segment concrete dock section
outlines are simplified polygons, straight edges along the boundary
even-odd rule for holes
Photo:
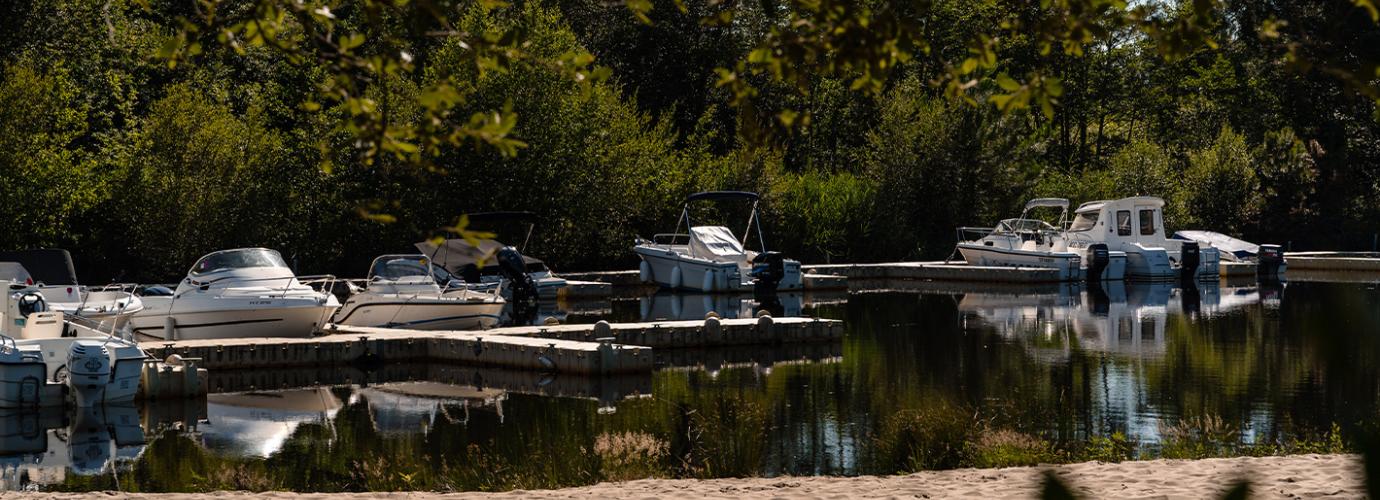
[[[1287,252],[1285,256],[1289,271],[1301,270],[1314,271],[1359,272],[1368,273],[1380,273],[1380,253],[1366,252]]]
[[[517,335],[535,338],[591,342],[603,339],[621,345],[647,346],[655,349],[680,348],[697,348],[748,345],[761,345],[840,340],[845,332],[841,321],[804,318],[778,318],[764,317],[747,319],[702,320],[612,324],[601,322],[594,325],[559,325],[547,327],[524,327],[500,329],[505,336]]]
[[[645,287],[652,290],[657,288],[655,284],[642,283],[638,270],[629,270],[627,271],[609,271],[574,273],[563,273],[559,276],[566,279],[572,283],[579,283],[596,282],[605,284],[612,287]],[[826,290],[847,289],[847,277],[839,275],[826,273],[816,273],[807,271],[802,278],[802,290]],[[801,266],[805,268],[811,266]],[[610,289],[607,293],[612,293]]]

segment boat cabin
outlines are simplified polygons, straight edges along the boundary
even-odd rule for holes
[[[1139,243],[1151,246],[1162,246],[1165,239],[1162,211],[1165,201],[1156,197],[1141,196],[1114,200],[1095,201],[1082,204],[1075,212],[1075,216],[1067,231],[1072,238],[1082,234],[1094,241],[1101,241],[1111,243]]]

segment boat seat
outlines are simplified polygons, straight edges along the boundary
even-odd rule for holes
[[[1031,240],[1027,240],[1022,242],[1020,249],[1026,251],[1038,251],[1038,246],[1035,241]]]

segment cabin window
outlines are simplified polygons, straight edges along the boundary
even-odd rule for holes
[[[1127,210],[1117,211],[1117,234],[1120,236],[1128,236],[1132,234],[1131,221],[1131,211]]]
[[[1154,209],[1143,209],[1139,211],[1140,235],[1155,235]]]
[[[1076,215],[1068,230],[1074,232],[1091,230],[1096,226],[1099,216],[1099,212],[1087,212],[1085,213],[1080,213]]]

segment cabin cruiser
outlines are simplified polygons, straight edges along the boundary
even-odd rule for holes
[[[1283,277],[1287,268],[1287,263],[1280,245],[1263,244],[1259,245],[1213,231],[1181,230],[1174,233],[1171,238],[1179,240],[1194,241],[1217,248],[1223,261],[1255,264],[1258,277],[1266,279],[1278,279]]]
[[[68,319],[63,313],[50,310],[39,288],[11,281],[0,295],[0,408],[28,408],[42,406],[62,406],[69,399],[79,407],[132,402],[140,385],[143,365],[148,357],[132,339],[127,330],[96,330],[103,324],[75,317]]]
[[[135,284],[114,284],[97,287],[79,286],[70,252],[59,249],[28,250],[0,252],[0,282],[9,281],[32,284],[42,293],[49,308],[68,315],[80,316],[99,322],[107,322],[118,328],[123,328],[131,316],[143,309],[142,301],[134,292]]]
[[[336,312],[331,322],[343,325],[434,330],[460,330],[490,328],[497,324],[505,302],[497,290],[484,293],[461,288],[454,290],[445,289],[437,284],[430,259],[420,254],[404,255],[382,255],[374,260],[363,287],[347,281],[352,294]]]
[[[462,238],[448,239],[439,242],[427,241],[416,243],[415,247],[436,262],[437,278],[451,281],[450,288],[464,287],[477,291],[502,290],[507,299],[520,299],[530,295],[532,299],[555,299],[567,285],[567,280],[557,277],[543,261],[527,255],[527,247],[535,226],[535,214],[528,212],[483,212],[466,215],[471,228],[488,228],[508,222],[522,222],[526,227],[521,244],[515,247],[487,238],[473,241]]]
[[[1110,251],[1122,251],[1127,255],[1126,276],[1133,279],[1168,280],[1177,278],[1190,280],[1219,278],[1219,251],[1209,244],[1166,238],[1163,223],[1162,209],[1164,200],[1154,197],[1142,196],[1111,200],[1094,201],[1082,204],[1075,212],[1075,217],[1065,233],[1070,248],[1088,248],[1104,243]]]
[[[645,283],[654,283],[667,288],[706,292],[795,290],[803,287],[803,276],[799,261],[784,258],[780,253],[767,251],[758,210],[759,197],[756,193],[733,191],[698,192],[687,197],[676,231],[683,225],[689,233],[655,234],[651,240],[637,239],[633,250],[641,258],[640,279]],[[690,215],[690,207],[695,201],[750,200],[753,206],[741,242],[728,227],[693,224]],[[750,232],[756,229],[761,252],[747,250],[744,246]]]
[[[1067,216],[1069,201],[1061,198],[1038,198],[1027,202],[1019,218],[1001,220],[995,228],[959,228],[960,239],[956,249],[969,265],[980,266],[1051,268],[1059,271],[1059,281],[1072,281],[1086,279],[1093,281],[1119,280],[1124,278],[1127,258],[1124,252],[1109,250],[1106,244],[1071,245],[1063,230],[1040,219],[1028,218],[1033,209],[1056,208],[1060,210],[1059,226],[1063,227]],[[964,241],[964,234],[974,232],[982,234],[979,239]]]
[[[263,248],[245,248],[214,252],[199,259],[171,295],[143,295],[145,310],[133,315],[130,322],[134,333],[141,339],[179,340],[257,337],[310,337],[323,327],[340,303],[330,292],[334,277],[296,277],[277,251]],[[317,283],[323,285],[320,291],[309,285]]]

